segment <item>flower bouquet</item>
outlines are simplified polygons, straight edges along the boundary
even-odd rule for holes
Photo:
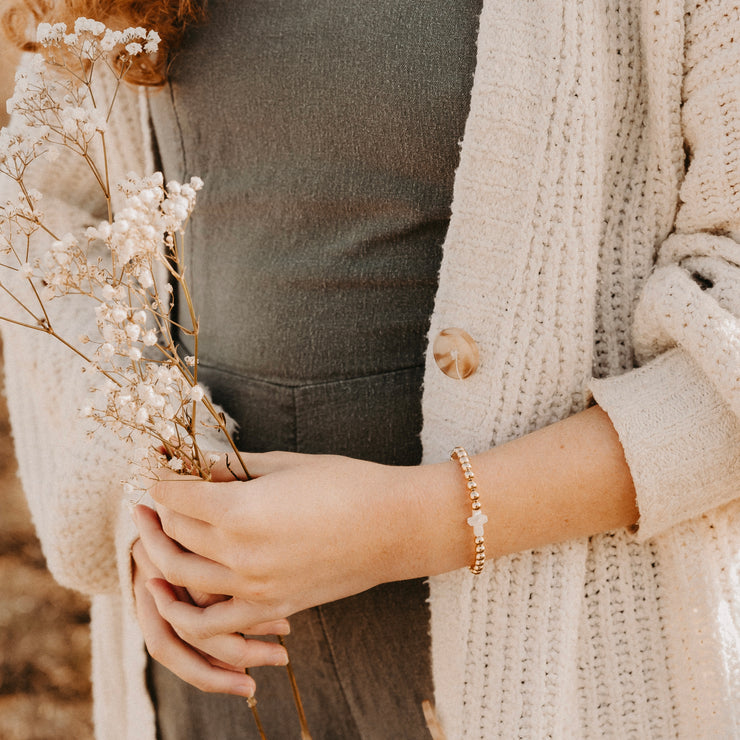
[[[158,53],[158,33],[135,27],[115,32],[100,22],[79,18],[70,34],[64,24],[40,24],[36,38],[45,55],[36,56],[28,69],[17,74],[14,94],[8,101],[8,112],[14,115],[13,127],[0,131],[0,174],[16,183],[16,197],[0,203],[0,288],[16,311],[0,319],[47,335],[81,357],[90,376],[90,396],[80,411],[82,416],[126,440],[133,475],[124,485],[128,498],[140,498],[162,465],[210,480],[212,467],[221,457],[202,441],[220,435],[234,457],[234,477],[250,477],[234,441],[225,414],[212,403],[198,380],[198,320],[186,279],[183,248],[187,223],[203,183],[196,177],[185,183],[165,182],[161,173],[131,174],[117,184],[110,181],[106,133],[118,93],[129,72]],[[29,185],[37,160],[56,161],[61,155],[81,157],[107,204],[107,217],[82,233],[56,232],[45,219],[43,194]],[[71,299],[88,301],[98,331],[73,338],[58,332],[49,303]],[[310,738],[291,665],[287,665],[304,738]],[[195,354],[182,356],[177,339],[191,336]],[[104,97],[97,81],[100,75],[113,76]],[[265,737],[254,700],[249,701],[261,737]],[[112,202],[115,187],[121,204],[114,214]],[[184,310],[174,311],[176,295],[186,304]]]

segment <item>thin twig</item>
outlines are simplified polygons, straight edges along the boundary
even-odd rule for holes
[[[35,319],[39,326],[33,327],[46,332],[46,329],[43,325],[41,320],[18,298],[0,281],[0,288],[4,291],[29,314]]]
[[[297,712],[301,729],[301,740],[313,740],[309,730],[306,717],[297,683],[290,659],[286,666],[286,668]],[[283,636],[278,636],[279,643],[287,650]]]
[[[257,700],[255,696],[253,696],[246,699],[248,705],[251,711],[260,736],[260,740],[267,740],[261,720],[257,708]],[[248,667],[245,670],[246,675],[251,675]]]

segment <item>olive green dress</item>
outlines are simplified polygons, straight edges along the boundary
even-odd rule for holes
[[[425,345],[472,81],[480,0],[441,2],[342,0],[210,0],[209,22],[191,32],[173,64],[169,86],[151,96],[154,130],[166,178],[181,179],[197,174],[205,181],[188,236],[189,277],[200,322],[200,377],[239,424],[239,447],[252,451],[280,450],[340,454],[397,465],[420,463],[420,404]],[[303,612],[291,618],[290,652],[315,740],[428,738],[420,702],[432,698],[426,585],[420,580],[383,585],[360,595]],[[244,699],[200,693],[151,661],[149,675],[161,740],[214,740],[258,737]],[[255,669],[260,712],[269,740],[300,737],[284,668]]]

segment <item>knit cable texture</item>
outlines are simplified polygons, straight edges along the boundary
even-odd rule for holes
[[[684,104],[684,74],[704,66],[703,84],[738,99],[737,63],[728,65],[727,41],[740,38],[736,12],[728,13],[727,3],[710,3],[685,16],[683,5],[669,2],[610,2],[604,15],[585,3],[484,4],[470,119],[465,133],[450,226],[430,337],[446,326],[463,326],[480,342],[481,368],[464,384],[442,377],[429,357],[425,381],[423,441],[426,461],[440,461],[452,443],[477,452],[583,409],[592,392],[617,427],[637,487],[641,521],[638,537],[618,532],[502,558],[475,580],[463,571],[431,579],[432,647],[438,710],[450,738],[629,737],[735,737],[740,690],[737,589],[716,586],[738,567],[740,536],[737,526],[721,527],[728,540],[719,557],[700,557],[688,567],[681,559],[716,541],[717,521],[734,520],[740,486],[737,341],[738,243],[737,191],[727,185],[738,151],[719,135],[712,115],[693,119],[695,108]],[[697,645],[676,603],[691,604],[691,625],[704,624],[702,651]],[[694,155],[685,180],[684,136]],[[740,119],[720,124],[737,137]],[[685,572],[694,571],[696,591],[686,588]],[[678,234],[690,221],[701,234]],[[716,604],[723,603],[723,626],[719,628]],[[700,193],[699,201],[681,202],[682,197]],[[679,667],[692,661],[691,678]],[[495,537],[496,520],[489,524],[488,537]]]

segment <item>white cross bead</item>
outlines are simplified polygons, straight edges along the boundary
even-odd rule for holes
[[[482,537],[484,534],[484,526],[488,520],[487,516],[479,511],[476,511],[472,516],[467,519],[467,522],[473,529],[475,537]]]

